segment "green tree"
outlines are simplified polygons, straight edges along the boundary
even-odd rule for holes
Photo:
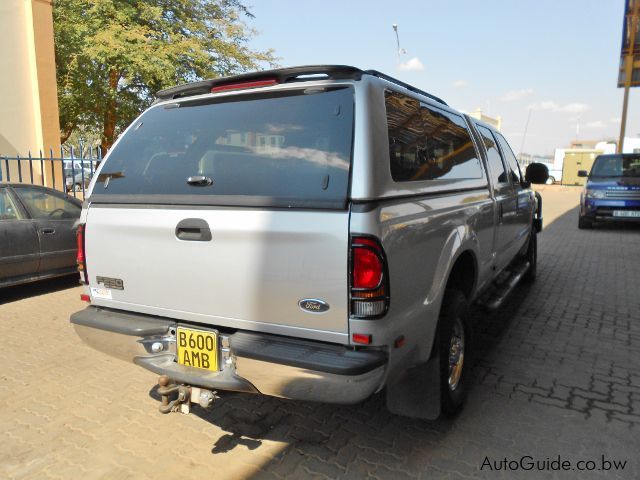
[[[273,51],[253,51],[248,46],[248,41],[256,34],[243,20],[254,17],[239,0],[55,0],[53,11],[61,133],[61,144],[68,140],[73,132],[79,129],[99,137],[103,151],[112,145],[117,134],[151,103],[154,93],[169,86],[205,78],[211,78],[259,68],[266,64],[274,66],[275,59]]]

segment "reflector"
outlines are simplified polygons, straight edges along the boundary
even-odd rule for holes
[[[352,340],[354,343],[365,344],[370,344],[372,340],[372,336],[367,334],[361,334],[356,333],[352,334]]]
[[[85,243],[85,225],[83,224],[78,225],[76,237],[77,239],[77,256],[76,258],[78,270],[81,274],[81,282],[88,284],[88,274],[86,268]]]

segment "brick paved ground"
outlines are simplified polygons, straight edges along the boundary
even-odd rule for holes
[[[211,412],[197,411],[195,415],[159,415],[152,388],[156,377],[136,367],[101,355],[82,345],[68,324],[69,314],[83,307],[73,279],[0,291],[0,319],[3,329],[0,368],[0,478],[124,479],[129,478],[307,478],[591,478],[577,471],[519,473],[481,469],[485,456],[496,461],[529,455],[537,459],[594,460],[598,469],[602,458],[628,461],[625,470],[591,473],[595,478],[638,478],[640,474],[640,267],[640,228],[599,228],[593,231],[577,230],[577,189],[544,186],[546,228],[540,238],[538,281],[530,288],[520,288],[503,309],[492,316],[478,314],[480,351],[474,371],[475,383],[465,410],[456,419],[425,422],[395,417],[386,412],[380,395],[360,405],[347,407],[297,402],[239,394],[226,394]]]

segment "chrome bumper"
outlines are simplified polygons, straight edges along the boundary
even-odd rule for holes
[[[266,348],[253,348],[247,340],[253,341],[256,346],[263,347],[266,342],[278,342],[278,348],[300,348],[293,340],[274,336],[244,333],[228,334],[219,333],[221,371],[215,372],[176,364],[175,322],[159,318],[157,323],[147,317],[142,317],[142,327],[129,329],[130,321],[137,315],[109,312],[110,317],[114,315],[123,321],[121,325],[105,320],[103,311],[93,306],[72,316],[71,321],[79,337],[88,345],[113,357],[134,363],[159,375],[166,375],[176,382],[211,389],[263,394],[298,400],[348,404],[362,401],[382,387],[386,363],[375,362],[372,369],[362,368],[349,375],[311,368],[308,361],[300,355],[302,367],[287,359],[286,364],[275,361],[266,361],[252,351],[264,351]],[[330,346],[317,342],[299,341],[307,346],[316,342],[319,349],[328,348],[335,350],[342,347]],[[359,353],[349,351],[350,358]],[[95,323],[91,317],[102,318]]]

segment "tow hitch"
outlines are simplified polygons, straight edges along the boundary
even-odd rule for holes
[[[184,414],[190,413],[191,403],[197,403],[203,408],[208,408],[212,406],[215,400],[219,398],[215,392],[201,388],[190,386],[173,384],[167,375],[161,375],[158,380],[158,393],[161,397],[161,404],[159,407],[159,411],[164,414],[177,411]],[[177,394],[176,398],[172,400],[169,399]]]

